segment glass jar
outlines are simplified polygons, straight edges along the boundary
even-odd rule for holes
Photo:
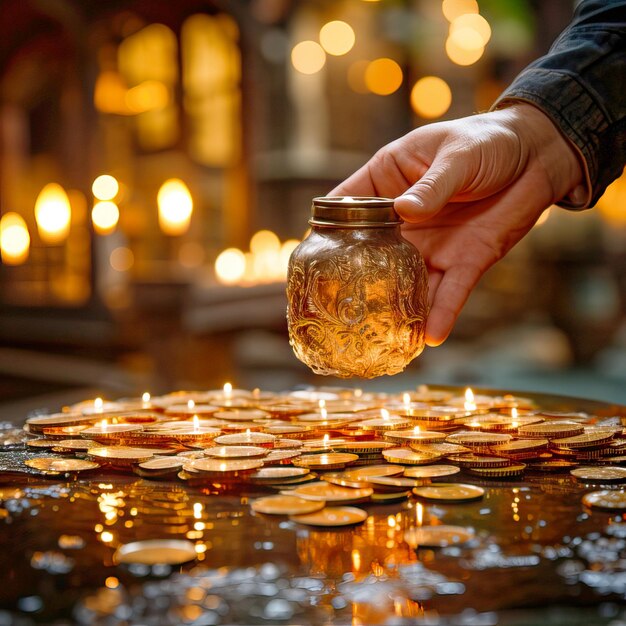
[[[428,279],[425,264],[419,251],[400,234],[401,220],[395,212],[392,199],[369,197],[323,197],[313,199],[310,235],[291,253],[287,283],[288,309],[287,313],[290,342],[297,357],[318,374],[342,377],[358,377],[369,378],[401,372],[423,350],[425,325],[428,311]]]

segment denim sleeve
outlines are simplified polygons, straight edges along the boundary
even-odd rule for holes
[[[532,103],[546,113],[578,150],[585,162],[589,197],[584,206],[572,206],[566,199],[559,204],[569,208],[584,208],[594,205],[608,185],[621,174],[626,162],[626,0],[582,0],[575,13],[573,21],[557,39],[547,54],[525,68],[499,98],[494,107],[513,101],[524,101]]]

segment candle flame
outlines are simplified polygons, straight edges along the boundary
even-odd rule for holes
[[[226,382],[223,387],[223,392],[226,397],[230,398],[231,397],[233,388],[231,383],[227,382]]]
[[[193,410],[195,407],[195,402],[193,399],[189,399],[187,403],[187,406],[189,410]]]
[[[151,398],[151,394],[148,392],[144,392],[142,395],[142,401],[143,403],[147,403],[150,402]]]
[[[361,397],[363,393],[362,389],[358,388],[354,390],[354,397],[359,398]]]
[[[103,407],[103,400],[101,397],[97,397],[94,401],[94,409],[97,411],[102,411]]]
[[[193,515],[195,519],[201,519],[202,514],[203,506],[201,503],[197,502],[193,504]]]
[[[105,420],[103,419],[100,425],[102,430],[105,431],[107,430],[107,426],[108,426],[107,420]]]
[[[517,419],[518,415],[518,412],[517,408],[513,407],[511,410],[511,416],[513,420]]]
[[[323,446],[326,447],[328,446],[329,440],[330,438],[328,434],[325,434],[323,437]]]
[[[193,426],[194,432],[197,432],[199,427],[199,420],[198,415],[194,415],[193,418]]]
[[[417,525],[421,527],[423,522],[423,518],[424,508],[422,504],[418,502],[417,504],[416,502],[416,519]]]
[[[324,409],[326,406],[326,402],[324,399],[320,399],[318,403],[318,405],[320,409]]]
[[[409,406],[411,401],[410,394],[408,393],[404,393],[402,397],[403,399],[403,404],[408,407],[408,404]]]
[[[390,415],[389,411],[383,408],[380,412],[383,420],[389,420],[390,416]]]
[[[321,406],[320,412],[322,419],[325,420],[327,419],[327,412],[326,408],[322,407]]]
[[[465,401],[464,406],[465,410],[469,411],[476,410],[475,398],[472,390],[468,387],[465,392]]]
[[[413,430],[413,433],[416,435],[420,433],[420,428],[419,426],[415,426]]]
[[[260,388],[255,388],[254,390],[253,388],[252,394],[254,398],[258,398],[260,396],[261,392]]]

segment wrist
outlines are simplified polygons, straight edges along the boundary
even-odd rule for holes
[[[581,207],[585,205],[588,194],[588,188],[585,184],[586,164],[578,149],[564,136],[559,128],[546,113],[533,104],[522,101],[510,101],[505,104],[507,116],[509,126],[520,138],[528,151],[529,163],[534,162],[544,171],[550,185],[553,203],[560,202]]]

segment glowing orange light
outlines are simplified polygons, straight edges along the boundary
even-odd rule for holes
[[[228,248],[219,254],[215,262],[215,269],[216,275],[219,281],[224,284],[234,284],[239,282],[244,276],[246,269],[246,258],[244,253],[240,250],[236,248]]]
[[[467,388],[465,392],[465,398],[464,407],[466,411],[476,410],[477,407],[475,403],[475,398],[473,392],[471,388]]]
[[[325,66],[326,56],[324,49],[315,41],[307,40],[299,43],[295,45],[291,52],[291,61],[294,68],[299,72],[305,74],[314,74],[318,72]]]
[[[157,195],[159,226],[165,234],[172,236],[182,235],[188,230],[193,210],[193,201],[189,190],[184,182],[179,179],[173,178],[164,182]]]
[[[401,86],[403,79],[403,72],[397,62],[392,59],[386,58],[380,58],[369,63],[365,71],[364,77],[366,86],[372,93],[383,96],[392,94]]]
[[[325,51],[329,54],[337,56],[343,55],[350,51],[354,45],[355,41],[355,35],[354,31],[350,25],[343,21],[337,20],[326,23],[320,30],[320,42]]]
[[[0,220],[0,249],[2,262],[8,265],[19,265],[23,263],[28,259],[30,246],[30,235],[25,220],[18,214],[14,212],[7,212]]]
[[[410,98],[412,107],[416,114],[423,118],[430,119],[439,117],[446,113],[450,106],[452,101],[452,96],[451,91],[447,83],[441,78],[434,76],[427,76],[418,80],[415,84],[412,89]]]
[[[112,233],[115,229],[118,223],[120,214],[117,206],[114,202],[108,201],[101,201],[96,203],[95,203],[91,213],[94,229],[98,234],[105,235]]]
[[[116,178],[110,175],[104,174],[97,177],[92,184],[92,192],[95,198],[102,201],[108,201],[113,200],[119,191],[119,184]]]
[[[35,208],[35,214],[39,235],[44,242],[50,244],[56,244],[60,243],[68,236],[70,227],[71,217],[71,209],[68,196],[62,186],[56,183],[48,183],[41,191],[36,201]]]

